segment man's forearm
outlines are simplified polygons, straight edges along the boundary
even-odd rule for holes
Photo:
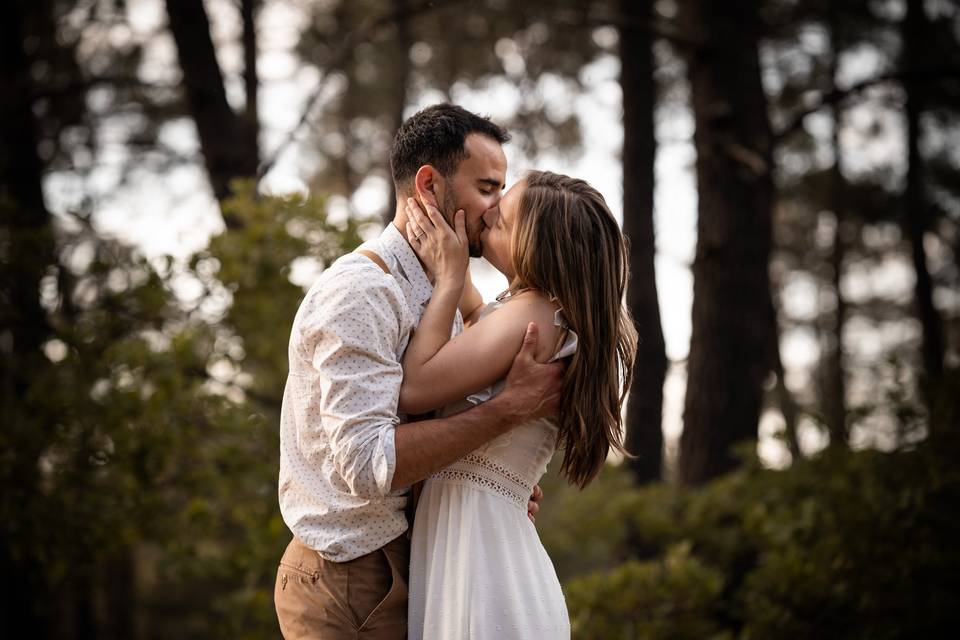
[[[462,413],[448,417],[398,425],[395,434],[396,464],[392,484],[393,490],[410,486],[447,466],[492,439],[514,427],[520,420],[520,414],[502,394],[486,402]]]

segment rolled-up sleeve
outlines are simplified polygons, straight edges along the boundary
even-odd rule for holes
[[[307,401],[314,410],[307,413],[319,419],[319,424],[299,425],[308,438],[319,429],[325,437],[316,439],[330,447],[335,471],[355,495],[369,499],[385,496],[390,493],[396,464],[395,427],[398,422],[397,407],[403,369],[397,355],[402,333],[404,306],[402,293],[390,277],[378,271],[360,269],[345,272],[330,281],[330,285],[311,292],[315,299],[306,301],[311,311],[301,324],[303,356],[315,373],[316,385],[309,391]]]

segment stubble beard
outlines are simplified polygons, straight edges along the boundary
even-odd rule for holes
[[[478,237],[476,240],[470,239],[468,241],[469,256],[472,258],[478,258],[482,257],[483,252],[482,245]]]
[[[454,222],[453,217],[455,213],[459,208],[453,196],[452,192],[448,190],[444,195],[443,212],[444,220],[454,229]],[[479,232],[475,237],[471,235],[471,230],[468,225],[467,230],[469,256],[472,258],[478,258],[482,257],[483,250]]]

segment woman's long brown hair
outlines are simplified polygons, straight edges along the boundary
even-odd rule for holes
[[[628,253],[625,239],[601,194],[584,181],[549,172],[531,171],[524,177],[525,189],[521,196],[512,241],[512,259],[515,275],[508,290],[513,293],[526,289],[539,290],[556,299],[569,326],[579,336],[578,348],[567,368],[558,418],[558,447],[564,450],[561,472],[571,483],[583,488],[600,472],[611,448],[624,454],[622,428],[621,405],[630,386],[637,339],[634,323],[623,301],[629,276]]]

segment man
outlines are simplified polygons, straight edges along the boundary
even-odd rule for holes
[[[281,423],[280,505],[284,520],[295,535],[280,563],[274,597],[282,632],[286,638],[401,638],[406,636],[406,587],[409,553],[406,515],[409,487],[519,424],[556,412],[563,366],[535,363],[536,327],[532,325],[509,373],[505,390],[490,401],[455,416],[406,424],[396,412],[402,373],[403,352],[432,292],[431,279],[404,236],[407,220],[403,204],[410,195],[440,207],[449,223],[457,210],[462,208],[472,255],[480,256],[484,214],[496,209],[505,180],[506,159],[501,146],[510,138],[502,128],[459,107],[441,103],[415,114],[400,127],[391,150],[391,165],[398,203],[394,219],[378,238],[332,264],[309,290],[294,320],[289,347],[290,371],[284,395]],[[462,331],[462,319],[458,312],[453,332]]]

